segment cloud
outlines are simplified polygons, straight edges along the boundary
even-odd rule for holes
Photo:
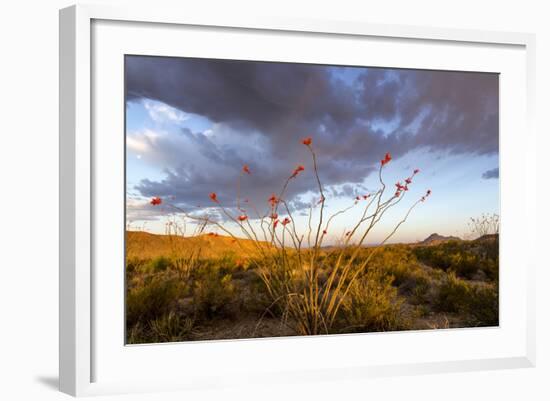
[[[301,137],[313,135],[322,181],[336,196],[356,193],[366,177],[374,171],[381,156],[390,151],[396,160],[410,152],[425,150],[436,153],[484,155],[498,153],[498,75],[485,73],[367,68],[363,69],[331,67],[316,65],[159,57],[129,56],[126,63],[127,99],[157,105],[162,104],[172,111],[201,116],[213,125],[206,131],[196,131],[183,120],[181,130],[162,133],[153,139],[144,134],[130,134],[129,146],[137,149],[138,143],[149,151],[143,155],[166,171],[166,177],[159,181],[144,179],[136,188],[143,196],[172,195],[181,203],[190,205],[204,201],[206,193],[218,191],[221,199],[234,199],[235,187],[242,164],[248,164],[254,172],[251,176],[243,177],[241,191],[260,203],[282,183],[297,163],[305,164],[304,179],[295,179],[289,187],[289,199],[316,191],[307,149],[298,143]]]
[[[137,133],[131,133],[127,134],[126,139],[126,143],[127,149],[136,153],[140,154],[152,152],[150,150],[154,147],[157,140],[160,135],[154,131],[149,129],[145,129],[144,131]]]
[[[489,170],[485,171],[482,175],[482,178],[485,179],[498,179],[499,177],[499,169],[497,166],[496,168]]]
[[[365,69],[351,82],[335,77],[334,68],[316,65],[134,56],[127,60],[127,86],[129,99],[142,98],[160,101],[184,112],[202,115],[214,122],[228,124],[248,132],[263,132],[279,147],[298,132],[317,132],[324,125],[323,145],[327,146],[345,140],[365,140],[381,146],[392,145],[395,153],[402,153],[410,147],[426,146],[460,152],[493,153],[498,150],[498,76],[494,74],[440,71],[382,69]],[[396,119],[400,121],[392,136],[385,136],[373,127],[373,123],[388,122]],[[422,119],[413,124],[420,114]]]
[[[143,103],[145,108],[148,112],[152,120],[156,122],[163,122],[167,121],[176,122],[182,122],[188,119],[190,117],[186,114],[177,109],[161,102],[145,99]]]
[[[126,201],[126,212],[127,220],[130,224],[135,221],[151,221],[156,220],[165,213],[165,210],[158,207],[152,206],[149,201],[132,197],[128,197]]]

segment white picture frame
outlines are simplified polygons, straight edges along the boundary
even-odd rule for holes
[[[388,41],[404,40],[448,46],[477,47],[490,46],[513,49],[518,68],[515,73],[526,72],[525,80],[518,83],[524,96],[514,100],[524,107],[517,120],[509,122],[524,132],[520,139],[506,139],[506,148],[518,150],[513,161],[505,150],[501,156],[504,179],[525,185],[534,185],[535,157],[535,135],[532,127],[534,106],[534,35],[522,33],[492,32],[407,26],[382,25],[345,21],[299,20],[288,18],[243,16],[237,20],[210,15],[188,14],[183,10],[166,10],[158,8],[115,8],[102,5],[79,5],[60,10],[60,328],[60,390],[74,396],[142,391],[207,388],[214,386],[260,384],[276,378],[282,383],[298,380],[319,380],[422,373],[529,367],[535,364],[534,252],[528,253],[518,280],[511,280],[518,284],[518,322],[489,331],[458,331],[457,341],[476,341],[482,335],[485,341],[503,342],[501,347],[489,352],[472,352],[467,357],[438,360],[416,360],[413,354],[407,362],[386,361],[382,358],[372,363],[351,359],[347,360],[328,359],[328,365],[305,364],[286,370],[283,360],[274,370],[259,366],[239,373],[240,380],[225,375],[223,368],[206,375],[201,369],[182,377],[152,377],[148,380],[111,376],[103,381],[95,360],[103,345],[96,345],[98,314],[94,301],[94,292],[101,283],[94,271],[94,264],[97,257],[94,242],[99,217],[95,195],[99,153],[106,148],[94,141],[93,132],[95,114],[92,83],[94,68],[98,68],[94,56],[105,41],[93,41],[94,23],[100,21],[154,24],[168,29],[187,26],[250,32],[255,31],[327,37],[335,36],[347,38],[382,38]],[[285,348],[313,353],[320,347],[333,348],[350,343],[358,344],[367,337],[358,336],[331,336],[308,342],[298,339],[270,339],[239,341],[209,342],[198,345],[203,348],[185,349],[189,355],[209,354],[208,348],[234,356],[266,352],[270,348],[281,354]],[[508,201],[510,192],[503,191],[501,196],[509,217],[507,226],[535,232],[535,201],[520,194],[515,202]],[[455,336],[453,329],[448,331],[412,333],[415,338],[423,336],[433,343]],[[147,362],[169,358],[166,346],[147,346]],[[390,335],[403,345],[412,338],[389,334],[376,334],[369,337],[372,343]],[[498,333],[505,333],[509,329],[515,332],[514,336],[497,339]],[[526,241],[518,246],[527,252],[532,245]],[[102,359],[118,369],[117,361]],[[503,222],[503,234],[506,239],[506,217]],[[505,352],[506,342],[513,351]],[[506,168],[513,162],[516,169]],[[133,358],[140,357],[136,350]],[[120,338],[120,348],[125,346]],[[502,96],[511,96],[505,91]]]

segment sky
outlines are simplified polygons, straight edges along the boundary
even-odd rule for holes
[[[310,151],[301,141],[311,136],[326,200],[325,217],[353,205],[350,210],[334,219],[327,233],[325,244],[335,243],[353,226],[362,213],[366,201],[355,202],[355,197],[375,193],[380,187],[378,176],[380,161],[389,152],[393,159],[382,168],[382,177],[387,186],[383,199],[393,196],[396,181],[403,182],[416,169],[420,169],[401,202],[386,212],[365,243],[376,244],[392,231],[411,206],[430,189],[433,195],[416,207],[389,242],[417,242],[433,233],[468,237],[468,219],[486,213],[499,213],[498,74],[398,69],[166,57],[126,56],[126,216],[129,229],[142,229],[155,233],[164,233],[167,222],[176,217],[181,218],[174,206],[197,216],[209,215],[240,236],[239,228],[222,216],[208,194],[215,192],[221,205],[234,215],[244,214],[235,207],[239,193],[242,207],[253,225],[257,224],[252,204],[262,214],[268,210],[267,198],[280,192],[282,186],[297,165],[304,165],[304,171],[290,181],[285,195],[298,233],[307,231],[310,206],[316,205],[320,197]],[[150,205],[151,198],[157,196],[164,200],[161,206]],[[313,208],[313,222],[318,218],[319,206]],[[251,174],[241,171],[246,163]],[[214,226],[207,230],[222,232]]]

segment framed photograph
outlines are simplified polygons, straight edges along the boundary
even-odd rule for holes
[[[534,185],[534,134],[532,130],[534,36],[527,34],[376,25],[365,23],[244,17],[240,20],[149,9],[75,6],[60,11],[60,390],[73,395],[207,388],[218,386],[333,379],[534,366],[535,361],[533,269],[536,262],[528,232],[534,232],[535,206],[526,189]]]

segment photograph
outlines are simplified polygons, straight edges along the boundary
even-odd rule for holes
[[[125,344],[137,344],[448,329],[499,327],[499,240],[500,206],[499,153],[499,73],[265,61],[156,56],[125,54],[124,59],[125,143],[125,228],[124,260]]]

